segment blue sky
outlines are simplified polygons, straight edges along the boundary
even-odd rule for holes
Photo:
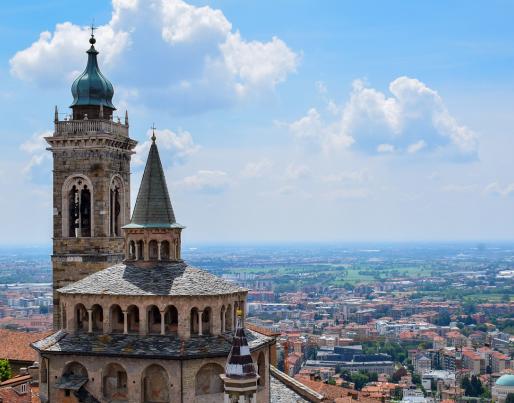
[[[51,159],[40,138],[51,130],[54,104],[64,114],[71,101],[70,82],[86,65],[87,25],[96,20],[100,68],[115,86],[115,103],[121,115],[129,109],[131,136],[140,142],[132,168],[134,197],[148,149],[148,128],[155,122],[177,219],[186,226],[185,241],[333,241],[514,240],[514,113],[514,5],[507,1],[446,2],[368,1],[277,1],[194,1],[164,0],[76,1],[4,1],[0,10],[2,42],[0,49],[0,106],[2,110],[0,177],[0,216],[3,226],[0,243],[47,243],[51,236]]]

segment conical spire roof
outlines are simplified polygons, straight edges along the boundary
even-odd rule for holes
[[[97,58],[98,52],[94,46],[96,40],[92,34],[90,41],[91,46],[87,52],[88,56],[88,60],[86,68],[83,73],[78,76],[73,83],[71,89],[74,99],[71,107],[78,106],[102,106],[114,110],[116,109],[112,103],[112,99],[114,94],[114,90],[111,83],[101,72],[99,68]]]
[[[257,375],[255,366],[250,351],[242,322],[242,311],[238,310],[237,317],[236,327],[232,343],[232,347],[225,366],[225,376],[229,378],[255,378]]]
[[[152,142],[140,187],[131,221],[125,228],[185,228],[177,224],[170,199],[162,165],[156,143],[155,144],[155,133],[152,137]]]

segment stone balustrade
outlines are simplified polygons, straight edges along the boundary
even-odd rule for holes
[[[71,120],[59,121],[55,123],[55,135],[59,136],[62,135],[74,135],[88,133],[109,133],[117,136],[128,137],[128,126],[111,120],[99,119],[92,119],[90,120]]]

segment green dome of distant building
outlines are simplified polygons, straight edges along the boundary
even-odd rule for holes
[[[510,374],[504,374],[506,375],[502,375],[495,383],[496,385],[503,386],[509,386],[514,387],[514,375]]]
[[[100,71],[97,60],[98,51],[93,47],[96,41],[93,35],[90,39],[91,47],[87,52],[88,56],[88,61],[85,71],[76,78],[72,85],[71,91],[74,99],[71,107],[89,106],[104,107],[114,110],[116,109],[112,103],[114,92],[112,84]]]

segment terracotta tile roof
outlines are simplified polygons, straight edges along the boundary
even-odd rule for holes
[[[296,375],[295,378],[296,379],[303,384],[324,396],[327,402],[347,402],[346,398],[353,396],[351,395],[357,396],[357,401],[365,403],[376,403],[377,400],[365,397],[356,391],[351,389],[344,388],[340,386],[330,385],[323,382],[311,380],[309,377]],[[337,399],[344,399],[342,400],[335,400]]]
[[[3,340],[0,344],[0,358],[4,359],[24,361],[37,361],[37,352],[31,348],[29,344],[46,337],[52,333],[50,332],[36,332],[32,333],[12,331],[3,329],[0,329],[0,340]]]

